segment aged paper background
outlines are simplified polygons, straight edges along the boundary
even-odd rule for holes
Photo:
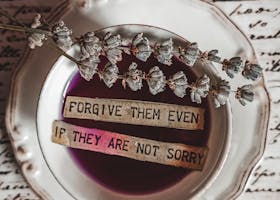
[[[265,75],[268,81],[269,90],[271,97],[271,105],[272,109],[267,140],[267,144],[265,152],[261,162],[256,167],[251,176],[243,193],[238,199],[241,200],[258,200],[265,199],[276,200],[280,199],[280,0],[252,0],[248,1],[219,1],[215,2],[242,29],[251,40],[257,52],[260,63],[265,69]],[[9,91],[9,85],[12,72],[24,51],[26,47],[26,43],[22,34],[0,30],[0,200],[37,200],[38,198],[32,191],[22,177],[13,155],[5,130],[4,120],[5,114],[5,108]],[[47,14],[53,5],[54,0],[48,1],[24,0],[0,0],[0,7],[8,11],[24,22],[30,22],[36,12]],[[5,18],[0,17],[0,22],[8,22]]]

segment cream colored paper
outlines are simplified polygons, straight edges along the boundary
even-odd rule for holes
[[[205,110],[202,108],[169,104],[154,102],[132,100],[118,99],[87,98],[85,97],[68,96],[64,108],[64,117],[68,118],[89,119],[99,121],[114,122],[119,123],[141,125],[173,128],[191,130],[204,129],[204,114]]]
[[[106,154],[120,156],[142,161],[146,161],[179,167],[188,168],[198,170],[202,170],[207,157],[208,147],[198,147],[186,145],[184,144],[163,142],[126,135],[92,128],[88,128],[72,125],[62,121],[53,121],[52,140],[55,143],[74,148],[87,150],[104,153]]]
[[[273,85],[279,83],[279,72],[277,72],[277,63],[279,63],[279,38],[262,40],[251,40],[256,50],[261,64],[266,70],[266,76],[269,88],[269,91],[272,96],[272,110],[270,122],[267,143],[266,151],[263,160],[259,163],[259,167],[253,171],[246,189],[238,199],[239,200],[274,199],[279,199],[279,194],[280,158],[279,153],[280,141],[279,128],[280,121],[279,115],[280,111],[279,90]],[[9,70],[4,67],[0,67],[0,75],[1,79],[0,88],[0,164],[0,171],[1,175],[0,186],[0,199],[17,199],[39,200],[35,193],[31,190],[23,177],[19,173],[20,170],[13,156],[12,149],[5,130],[4,122],[6,99],[8,95],[11,72],[16,66],[19,56],[10,58],[12,64]],[[245,33],[249,38],[253,34],[275,35],[279,28],[279,12],[280,0],[273,0],[239,1],[234,1],[214,2],[229,16]],[[0,1],[0,6],[6,10],[14,14],[19,13],[17,18],[24,22],[29,23],[35,13],[28,18],[17,10],[21,9],[21,11],[30,7],[38,8],[42,7],[42,1],[26,1],[14,0],[12,1]],[[8,42],[9,35],[15,35],[11,32],[2,37],[2,45],[9,44],[14,48],[21,49],[20,54],[21,56],[25,50],[25,41],[17,40],[13,42]],[[53,1],[45,1],[44,3],[54,7]],[[7,58],[1,57],[0,62],[5,65]],[[21,34],[16,34],[15,39],[23,38]],[[260,8],[264,12],[255,13]],[[238,15],[238,10],[245,14]],[[267,23],[267,26],[262,26],[261,23]],[[268,8],[275,12],[267,12]],[[250,29],[251,24],[256,25]],[[264,176],[265,173],[269,176]],[[256,183],[255,179],[259,180]]]

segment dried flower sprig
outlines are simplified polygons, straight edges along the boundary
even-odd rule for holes
[[[240,57],[234,57],[228,60],[227,59],[223,60],[222,64],[222,68],[230,78],[234,78],[234,74],[237,74],[240,70],[240,69],[242,66],[242,61]]]
[[[246,101],[248,102],[252,102],[254,98],[253,85],[245,85],[241,87],[237,87],[239,88],[237,89],[235,97],[239,100],[240,103],[244,106],[246,105]]]
[[[193,66],[196,61],[200,55],[199,49],[198,48],[198,44],[196,43],[192,43],[188,45],[186,49],[182,49],[181,47],[178,48],[179,52],[179,59],[180,59],[186,64],[190,66]]]
[[[28,44],[31,49],[33,49],[37,46],[39,47],[43,45],[43,40],[46,40],[47,39],[45,34],[43,33],[33,33],[28,36],[28,42],[29,42]],[[41,26],[42,25],[40,21],[41,17],[40,13],[39,15],[38,13],[34,18],[32,25],[31,23],[31,28],[35,29]]]
[[[96,73],[99,75],[100,79],[104,81],[105,85],[110,88],[121,78],[124,89],[127,85],[133,91],[140,90],[143,86],[143,79],[147,82],[151,94],[155,95],[164,91],[167,84],[177,97],[183,98],[189,89],[191,101],[200,104],[205,97],[209,94],[213,97],[216,107],[224,105],[228,99],[230,94],[234,92],[236,98],[243,105],[254,100],[253,85],[246,85],[237,88],[237,91],[232,91],[229,83],[225,80],[218,80],[215,84],[210,82],[210,78],[205,74],[189,85],[187,77],[183,71],[177,72],[167,80],[165,75],[158,66],[154,66],[146,73],[139,69],[136,63],[132,63],[125,74],[119,74],[117,63],[123,59],[121,54],[125,53],[134,55],[137,59],[146,62],[152,54],[159,62],[168,66],[172,65],[172,61],[173,57],[177,58],[182,62],[191,67],[195,64],[198,59],[202,59],[221,64],[222,68],[230,78],[234,78],[234,75],[238,73],[242,70],[242,74],[245,78],[255,81],[262,75],[262,69],[258,64],[252,63],[247,60],[244,63],[240,57],[235,57],[228,59],[222,59],[218,55],[218,50],[214,50],[203,52],[199,50],[197,43],[193,43],[187,44],[185,48],[175,46],[171,37],[162,43],[158,42],[152,45],[146,36],[145,38],[143,33],[138,33],[131,41],[123,40],[119,34],[115,35],[110,32],[106,33],[102,39],[96,36],[94,32],[87,32],[75,41],[71,38],[72,34],[72,30],[67,27],[62,20],[50,27],[47,26],[41,22],[41,15],[37,14],[34,18],[30,28],[17,21],[18,26],[12,25],[0,24],[0,28],[5,29],[24,32],[27,34],[29,48],[33,48],[42,46],[45,40],[51,39],[47,44],[72,61],[77,64],[81,75],[85,80],[90,81]],[[76,59],[65,52],[73,46],[74,43],[80,45],[80,58]],[[99,70],[100,56],[105,56],[109,61],[103,70]],[[10,19],[17,20],[5,12],[1,10],[0,15],[6,16]]]
[[[137,64],[133,62],[132,62],[128,69],[129,71],[125,74],[125,78],[123,80],[123,84],[124,88],[126,87],[126,83],[127,83],[132,91],[136,91],[141,89],[143,85],[143,83],[142,82],[144,73],[141,70],[137,69]]]
[[[243,76],[254,81],[258,79],[262,74],[263,69],[257,64],[253,64],[248,61],[246,61],[245,64],[244,68],[242,72]]]
[[[231,90],[231,86],[230,86],[228,81],[224,80],[218,80],[218,81],[214,86],[213,84],[210,90],[210,93],[212,96],[214,100],[214,103],[216,107],[220,107],[221,105],[225,105],[229,97]]]
[[[207,75],[203,75],[203,76],[196,80],[196,82],[195,82],[190,85],[191,91],[191,98],[192,102],[195,102],[199,104],[203,101],[201,99],[206,97],[208,95],[210,86],[210,79]]]
[[[174,52],[173,42],[172,38],[167,39],[169,40],[162,42],[164,43],[156,43],[154,46],[154,52],[155,56],[160,63],[170,66],[172,63],[173,52]]]
[[[52,27],[53,39],[57,45],[59,47],[63,50],[66,51],[70,49],[73,43],[72,38],[71,40],[72,31],[65,25],[63,21],[60,21],[57,23]]]
[[[144,62],[148,61],[147,60],[150,56],[153,51],[150,45],[150,44],[149,40],[145,37],[143,37],[143,33],[140,33],[136,35],[132,41],[131,47],[131,51],[133,55],[134,55],[140,60]]]
[[[147,73],[146,77],[150,92],[154,95],[158,94],[159,93],[164,91],[166,84],[166,78],[165,76],[158,66],[155,66],[150,69],[148,75]]]

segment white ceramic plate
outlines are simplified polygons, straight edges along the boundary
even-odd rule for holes
[[[43,47],[32,52],[27,59],[23,59],[20,69],[15,72],[9,104],[7,110],[7,124],[17,159],[26,178],[36,192],[45,199],[135,199],[135,197],[122,196],[116,193],[110,193],[83,174],[67,154],[64,148],[50,143],[50,124],[53,119],[58,119],[61,109],[63,93],[76,68],[63,57],[54,64],[58,56],[55,52],[50,52],[48,48]],[[63,18],[77,35],[86,32],[113,25],[124,24],[147,24],[167,29],[176,33],[191,41],[197,41],[202,50],[219,49],[222,57],[226,58],[239,55],[250,60],[255,60],[255,54],[251,45],[241,32],[225,17],[223,13],[213,6],[205,2],[176,0],[171,3],[167,0],[144,0],[140,1],[134,0],[125,0],[103,1],[93,1],[90,8],[81,8],[73,4],[73,10]],[[227,199],[236,197],[244,186],[250,172],[262,154],[263,150],[269,113],[269,103],[263,80],[260,80],[256,86],[257,91],[256,100],[247,107],[242,107],[235,101],[231,101],[233,120],[233,134],[228,144],[230,125],[228,107],[220,111],[227,117],[217,123],[208,145],[213,147],[204,171],[200,174],[194,173],[169,190],[149,196],[150,199],[159,199],[163,197],[171,199],[185,198],[212,199]],[[246,81],[239,77],[231,84],[235,85],[242,80],[245,85]],[[221,158],[214,158],[215,153],[221,154]],[[230,142],[230,147],[228,155],[226,150]],[[226,126],[221,126],[221,122],[226,122]],[[62,163],[67,163],[67,171]],[[218,131],[218,126],[225,129]],[[222,77],[224,73],[218,70]],[[194,184],[185,184],[189,181]],[[196,73],[202,73],[199,69]],[[74,171],[74,175],[70,174]]]
[[[148,195],[137,195],[139,196],[128,195],[112,192],[98,185],[87,177],[77,166],[73,161],[64,147],[55,144],[50,141],[50,136],[53,121],[60,118],[64,96],[66,90],[72,77],[77,73],[77,67],[67,59],[61,56],[53,66],[44,83],[38,102],[36,123],[37,127],[37,132],[40,148],[46,162],[50,171],[57,181],[65,190],[69,195],[76,199],[104,199],[108,200],[117,199],[141,199],[144,197],[147,199],[180,199],[189,198],[196,194],[212,180],[222,167],[227,154],[231,131],[231,113],[228,105],[219,109],[215,109],[212,101],[210,101],[211,117],[213,123],[211,124],[210,137],[208,143],[209,150],[207,162],[202,172],[193,172],[175,185],[166,190]],[[153,43],[172,37],[175,44],[182,46],[185,42],[175,35],[164,30],[149,26],[137,25],[123,25],[121,26],[116,26],[102,30],[101,35],[105,35],[106,32],[119,33],[126,39],[131,38],[139,32],[143,32],[150,40]],[[215,79],[214,73],[211,67],[207,66],[200,62],[198,62],[193,68],[198,77],[206,73],[211,79]],[[60,194],[60,190],[53,190],[52,193]],[[67,162],[67,172],[62,166]],[[75,58],[75,49],[71,53]],[[48,62],[43,66],[48,67]],[[81,187],[85,185],[90,185],[87,187]]]

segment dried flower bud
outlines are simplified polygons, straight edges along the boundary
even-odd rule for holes
[[[242,75],[248,79],[250,79],[254,81],[255,80],[262,76],[262,69],[263,71],[262,67],[259,67],[261,66],[257,64],[253,64],[248,61],[245,62],[244,70],[242,71]]]
[[[205,98],[208,94],[209,89],[210,79],[207,75],[203,75],[203,76],[197,79],[195,83],[192,83],[190,87],[191,89],[191,101],[196,103],[201,104],[201,98]]]
[[[221,59],[221,57],[217,56],[218,52],[218,50],[212,50],[208,52],[207,55],[207,59],[210,61],[219,63]]]
[[[168,80],[169,87],[173,90],[174,94],[179,97],[182,98],[186,95],[186,90],[189,86],[186,75],[182,72],[184,71],[180,71],[175,74]]]
[[[108,49],[106,52],[106,56],[109,61],[113,64],[115,64],[120,61],[122,60],[122,50],[115,48],[113,49]]]
[[[137,64],[133,62],[129,67],[129,71],[126,73],[126,77],[127,76],[125,80],[132,91],[136,91],[141,89],[143,85],[142,82],[143,77],[143,73],[142,71],[137,69]]]
[[[132,41],[132,51],[135,56],[140,60],[146,62],[147,60],[150,56],[152,52],[152,50],[150,46],[149,41],[146,37],[143,37],[143,33],[140,33],[136,35]]]
[[[102,49],[102,45],[98,37],[96,37],[94,32],[88,32],[82,36],[81,39],[80,45],[81,49],[81,55],[82,53],[81,59],[85,59],[91,57],[89,56],[93,56],[97,58],[100,56]]]
[[[229,60],[225,59],[222,64],[223,64],[223,67],[222,68],[230,78],[233,78],[235,74],[239,72],[241,67],[242,67],[242,61],[240,57],[234,57]]]
[[[244,106],[246,105],[246,101],[251,102],[255,99],[254,98],[253,85],[249,84],[250,85],[245,85],[241,87],[238,87],[237,91],[236,92],[236,96],[235,94],[236,99],[238,99],[240,103]]]
[[[111,32],[107,32],[104,37],[104,45],[106,49],[116,48],[120,46],[121,46],[122,42],[121,38],[119,34],[117,35],[112,35],[112,33]]]
[[[67,27],[63,21],[60,21],[57,23],[52,27],[53,39],[59,47],[65,51],[69,50],[71,47],[73,43],[72,38],[71,40],[72,30]]]
[[[28,37],[28,44],[31,49],[34,49],[36,46],[41,47],[43,44],[43,40],[46,40],[45,34],[37,33],[33,33],[29,36]]]
[[[37,13],[33,20],[33,23],[31,24],[31,28],[34,28],[35,29],[42,25],[40,19],[41,19],[41,15],[38,13]]]
[[[228,81],[223,80],[219,80],[216,85],[213,85],[211,89],[211,93],[214,98],[214,101],[215,105],[217,108],[221,106],[221,105],[225,105],[225,104],[229,97],[231,87],[230,86]]]
[[[163,91],[164,91],[166,83],[166,78],[163,73],[159,68],[158,66],[154,66],[154,67],[150,69],[148,74],[147,75],[147,81],[149,88],[150,92],[154,95],[155,95]]]
[[[104,40],[104,44],[103,44],[107,59],[113,64],[116,64],[117,62],[122,60],[122,49],[121,44],[122,46],[122,41],[120,35],[113,35],[111,34],[113,33],[109,32],[105,34]]]
[[[43,44],[43,40],[46,40],[47,39],[45,35],[46,34],[40,33],[33,33],[28,36],[28,44],[31,49],[34,49],[36,46],[41,47]],[[42,15],[38,14],[34,17],[33,23],[31,24],[31,28],[39,28],[37,27],[41,26],[41,21],[40,23],[41,16]]]
[[[183,49],[179,48],[179,55],[180,53],[179,57],[184,63],[192,67],[196,61],[199,56],[199,51],[197,43],[192,43],[185,49]]]
[[[119,72],[118,67],[114,64],[110,64],[106,65],[104,69],[102,74],[101,75],[101,80],[102,78],[107,87],[111,88],[115,82],[116,82],[118,78],[118,74]]]
[[[173,42],[171,37],[170,39],[166,41],[161,44],[158,44],[158,42],[155,46],[155,55],[157,59],[159,62],[169,66],[172,64],[173,50]]]
[[[100,61],[98,57],[91,56],[91,57],[85,59],[80,61],[83,65],[79,65],[79,68],[80,74],[86,81],[90,81],[93,77],[93,76],[97,71],[98,63],[99,65]]]

